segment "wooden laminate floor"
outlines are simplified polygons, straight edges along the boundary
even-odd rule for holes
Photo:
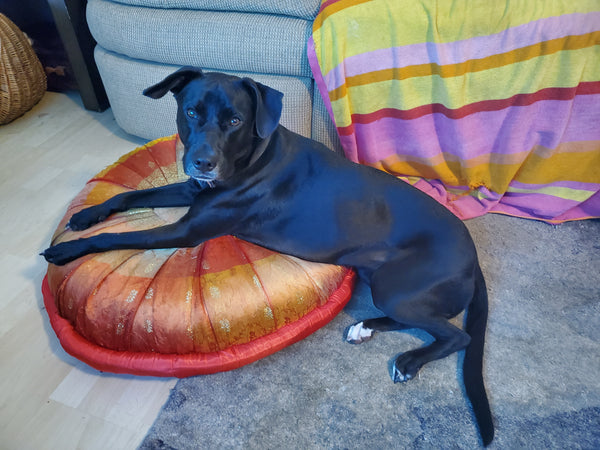
[[[40,103],[22,117],[0,128],[0,449],[133,449],[139,445],[177,380],[114,375],[95,371],[64,352],[50,327],[43,305],[40,287],[47,265],[38,253],[45,248],[68,203],[92,176],[144,141],[127,135],[117,126],[111,112],[95,113],[84,110],[77,94],[47,93]]]

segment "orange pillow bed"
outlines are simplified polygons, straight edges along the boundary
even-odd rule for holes
[[[148,250],[119,250],[86,256],[61,267],[50,264],[42,288],[45,304],[52,326],[65,350],[98,370],[142,375],[183,377],[234,369],[271,354],[307,336],[330,321],[350,299],[355,273],[348,268],[310,262],[271,251],[231,236],[224,236],[192,248]],[[137,209],[113,215],[103,222],[81,233],[64,229],[72,214],[88,206],[100,203],[121,192],[158,186],[187,179],[180,164],[181,145],[175,136],[154,141],[131,152],[90,180],[72,202],[53,237],[53,243],[109,232],[124,232],[157,227],[176,220],[185,212],[185,208]]]

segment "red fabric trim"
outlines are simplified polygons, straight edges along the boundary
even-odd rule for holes
[[[90,342],[77,333],[69,321],[60,316],[46,276],[42,284],[42,294],[51,325],[65,351],[71,355],[98,370],[108,372],[150,376],[173,377],[185,377],[231,370],[238,368],[274,353],[306,337],[332,320],[343,308],[350,299],[355,279],[355,271],[348,269],[341,284],[332,294],[326,304],[315,309],[300,319],[283,327],[272,333],[245,344],[237,345],[221,351],[212,353],[162,354],[147,352],[121,352],[104,348]]]

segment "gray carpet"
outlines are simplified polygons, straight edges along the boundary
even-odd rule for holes
[[[373,313],[367,288],[359,284],[350,305],[328,325],[302,341],[256,363],[231,372],[180,380],[140,448],[210,449],[229,448],[268,449],[299,449],[476,448],[481,444],[462,386],[460,368],[462,355],[455,355],[425,366],[416,380],[394,386],[388,373],[393,356],[431,339],[422,332],[397,332],[378,334],[372,341],[356,346],[342,342],[344,327]],[[490,448],[515,449],[599,449],[600,441],[600,220],[576,222],[556,226],[497,215],[489,215],[466,222],[479,249],[481,264],[488,283],[490,302],[484,373],[496,426],[496,437]]]

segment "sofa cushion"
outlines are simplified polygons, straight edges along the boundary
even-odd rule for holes
[[[205,68],[311,77],[311,73],[306,53],[306,44],[310,35],[312,21],[276,15],[214,11],[151,8],[127,5],[105,0],[89,0],[87,10],[87,17],[90,30],[98,43],[106,49],[133,58],[175,65],[193,65]],[[152,0],[131,0],[141,2],[152,2]]]
[[[275,14],[293,16],[311,20],[315,18],[320,6],[320,0],[280,0],[276,1],[272,0],[118,0],[119,3],[145,7],[175,9],[184,9],[243,12]]]
[[[100,46],[96,46],[95,57],[114,115],[119,126],[129,133],[149,139],[153,139],[176,133],[176,102],[171,94],[157,100],[153,100],[142,95],[144,89],[156,83],[179,68],[179,66],[159,64],[153,62],[133,59],[108,51]],[[272,87],[284,93],[281,123],[288,128],[307,137],[311,137],[313,83],[311,78],[259,74],[228,71],[228,73],[243,77],[247,76]]]

